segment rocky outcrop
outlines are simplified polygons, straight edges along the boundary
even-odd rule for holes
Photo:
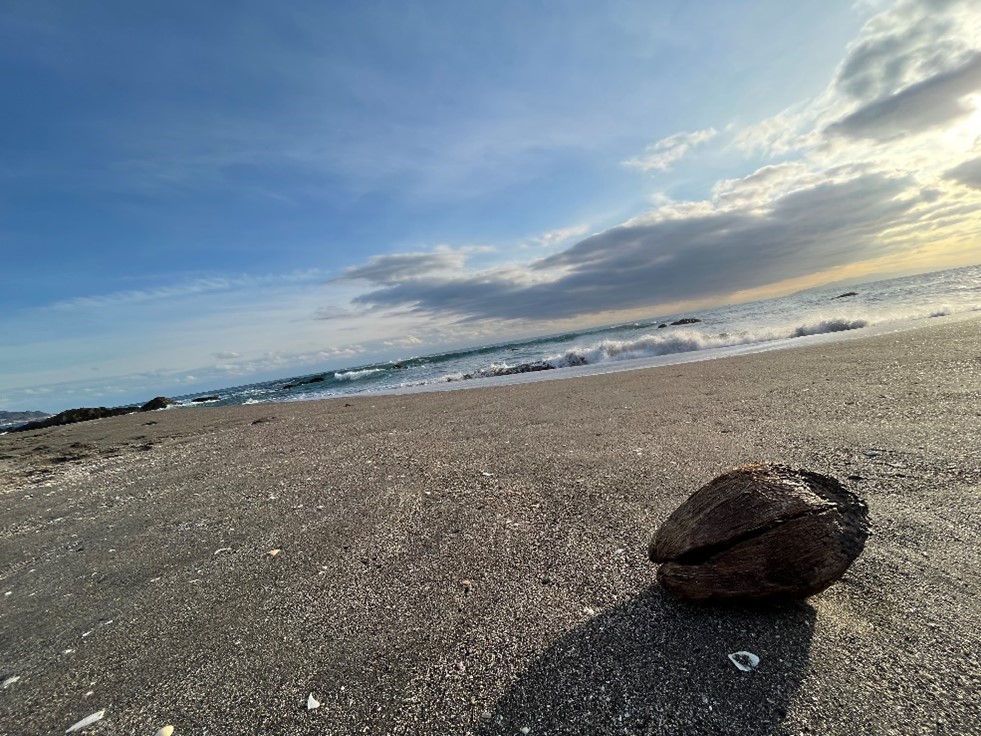
[[[662,329],[668,327],[668,324],[666,323],[662,323],[657,326],[658,329]]]
[[[284,390],[292,389],[298,386],[312,384],[326,381],[326,374],[321,374],[311,378],[285,384],[282,388]]]
[[[174,403],[171,399],[162,396],[158,396],[141,406],[139,411],[143,412],[152,411],[166,408]]]
[[[778,465],[752,465],[738,468],[719,476],[695,492],[658,528],[648,551],[652,561],[662,563],[656,578],[668,591],[680,597],[694,600],[803,598],[822,591],[840,578],[862,551],[869,532],[866,504],[831,477]]]
[[[678,320],[677,320],[670,323],[671,326],[675,326],[693,324],[701,322],[703,320],[696,318],[683,318]]]
[[[833,299],[840,299],[859,295],[858,292],[850,291],[833,297]]]
[[[544,361],[536,361],[513,366],[489,369],[477,374],[465,374],[462,380],[468,380],[476,378],[480,378],[511,375],[556,369],[553,365]]]
[[[9,431],[27,431],[110,417],[133,413],[140,410],[134,406],[110,408],[103,407],[70,409],[42,420],[28,423],[14,428]]]
[[[191,403],[204,403],[208,402],[217,401],[221,399],[221,397],[217,395],[211,395],[207,396],[199,397],[191,399]]]

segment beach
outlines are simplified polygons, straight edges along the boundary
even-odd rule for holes
[[[57,734],[93,712],[106,711],[84,734],[152,734],[167,723],[183,734],[976,734],[981,725],[981,319],[936,320],[919,329],[738,357],[595,376],[442,392],[148,412],[0,437],[0,679],[0,735]],[[839,583],[806,601],[754,607],[693,605],[671,599],[657,585],[646,547],[658,525],[699,486],[732,467],[755,462],[781,463],[834,476],[868,502],[872,533],[864,552]],[[742,649],[759,655],[759,668],[743,673],[726,656]],[[309,693],[321,704],[308,711]]]

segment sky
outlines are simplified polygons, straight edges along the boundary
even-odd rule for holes
[[[800,3],[764,0],[549,2],[529,0],[322,3],[7,0],[0,13],[0,409],[56,411],[73,406],[116,405],[496,341],[783,294],[844,279],[929,271],[981,262],[981,6],[973,0],[919,0]]]

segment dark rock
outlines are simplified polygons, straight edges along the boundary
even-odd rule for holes
[[[668,327],[668,324],[666,323],[662,323],[658,325],[657,328],[660,329]]]
[[[286,384],[281,388],[284,390],[292,389],[298,386],[322,382],[326,381],[326,374],[322,374],[310,378]]]
[[[20,431],[26,431],[70,424],[85,421],[133,413],[139,410],[134,405],[125,407],[109,408],[103,407],[70,409],[45,419],[18,426],[10,430],[11,432]]]
[[[858,295],[858,292],[850,291],[833,297],[833,299],[840,299],[854,296]]]
[[[693,324],[701,322],[702,320],[695,318],[683,318],[669,323],[673,326]]]
[[[502,376],[556,369],[553,365],[544,361],[536,361],[503,368],[496,368],[476,374],[465,374],[462,380],[468,380],[476,378],[480,378]]]
[[[220,400],[221,397],[217,395],[209,395],[211,396],[198,397],[191,400],[191,403],[202,403]]]
[[[141,407],[140,406],[140,411],[144,412],[157,410],[165,408],[175,403],[171,399],[162,396],[158,396],[148,402]]]
[[[679,507],[657,531],[648,550],[652,561],[662,563],[657,575],[660,583],[674,595],[692,600],[802,598],[820,592],[839,579],[862,551],[868,535],[867,506],[834,478],[778,465],[749,465],[724,473],[701,488]]]

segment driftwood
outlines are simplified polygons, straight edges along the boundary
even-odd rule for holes
[[[702,487],[677,509],[658,530],[649,548],[650,559],[661,564],[657,580],[676,596],[696,600],[733,599],[803,598],[822,591],[841,577],[863,549],[868,535],[867,506],[832,477],[776,465],[749,465],[725,473]]]

